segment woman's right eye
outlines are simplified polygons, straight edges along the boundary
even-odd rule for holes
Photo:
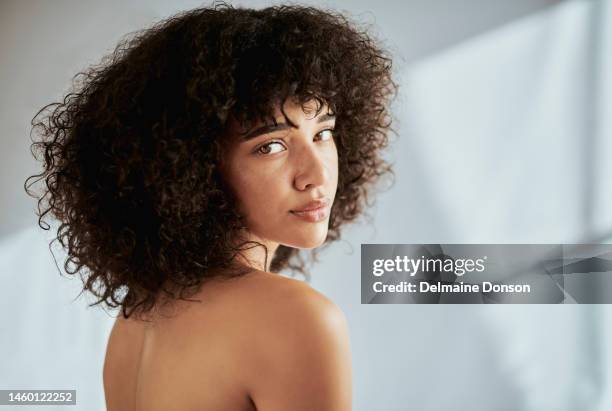
[[[271,142],[261,146],[256,150],[256,154],[259,155],[267,155],[274,154],[279,152],[284,151],[284,146],[279,142]],[[274,146],[278,146],[280,148],[273,149]]]

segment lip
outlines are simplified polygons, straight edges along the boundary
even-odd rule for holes
[[[299,209],[291,210],[291,212],[301,212],[317,210],[324,207],[328,206],[330,201],[328,198],[324,197],[323,198],[317,199],[309,202],[305,204],[300,208]]]
[[[321,198],[323,199],[318,199],[305,204],[299,209],[295,210],[291,210],[290,213],[301,219],[305,220],[309,222],[318,222],[324,220],[327,216],[328,212],[328,208],[330,201],[328,198]]]

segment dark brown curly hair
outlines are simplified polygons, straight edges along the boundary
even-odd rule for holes
[[[314,100],[337,115],[334,137],[338,149],[339,175],[336,199],[331,210],[326,244],[340,238],[340,227],[358,217],[369,203],[367,195],[374,182],[392,170],[381,157],[381,149],[387,146],[391,120],[389,104],[396,92],[390,56],[367,33],[339,13],[301,6],[279,6],[256,10],[218,4],[181,13],[123,39],[111,55],[75,76],[72,89],[63,100],[43,107],[32,119],[32,131],[42,138],[33,141],[31,151],[44,157],[43,171],[26,179],[25,192],[38,199],[38,225],[47,231],[51,227],[42,219],[50,212],[60,223],[56,238],[67,252],[66,273],[82,275],[83,287],[98,299],[95,303],[120,308],[126,318],[136,309],[146,312],[153,308],[162,293],[176,297],[166,284],[172,284],[180,290],[178,298],[184,299],[184,293],[198,287],[217,268],[228,268],[245,243],[236,248],[235,235],[245,224],[237,210],[235,198],[223,185],[218,166],[227,137],[223,134],[232,116],[247,128],[273,117],[274,108],[291,97],[302,104]],[[307,275],[300,250],[280,245],[270,262],[272,272],[287,268]],[[44,179],[43,195],[33,196],[28,187]]]

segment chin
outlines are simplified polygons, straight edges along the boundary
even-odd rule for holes
[[[305,233],[301,236],[299,238],[295,238],[285,244],[293,248],[306,249],[312,249],[321,246],[325,241],[327,237],[327,229],[322,230],[314,230],[309,233]]]

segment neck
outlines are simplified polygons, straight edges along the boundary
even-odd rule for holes
[[[236,244],[242,244],[240,247],[240,251],[236,257],[237,262],[252,268],[263,271],[269,271],[270,264],[275,252],[280,244],[271,241],[265,240],[253,234],[249,234],[239,242]]]

